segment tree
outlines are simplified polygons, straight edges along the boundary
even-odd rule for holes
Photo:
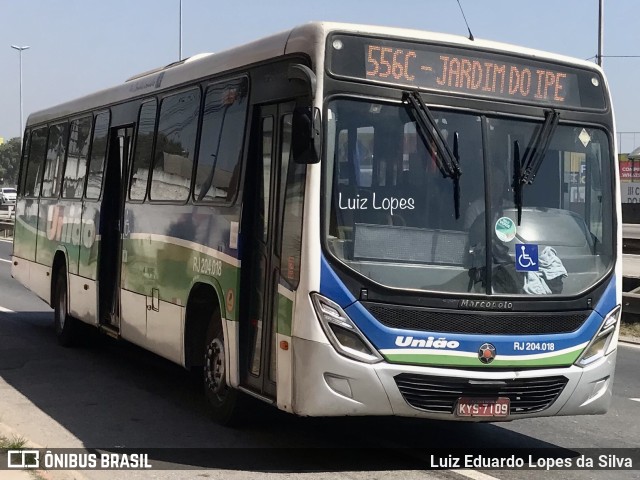
[[[16,186],[18,179],[20,159],[21,149],[21,140],[19,137],[15,137],[0,146],[0,183],[5,186]]]

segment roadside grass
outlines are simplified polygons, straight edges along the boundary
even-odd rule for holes
[[[4,436],[0,436],[0,450],[11,450],[24,448],[28,441],[22,437],[14,435],[10,438]]]
[[[19,450],[24,448],[27,444],[27,440],[20,436],[14,434],[11,439],[0,434],[0,452],[11,450]],[[31,477],[35,480],[48,480],[49,477],[44,476],[40,470],[33,469],[29,468],[30,469],[26,469]]]

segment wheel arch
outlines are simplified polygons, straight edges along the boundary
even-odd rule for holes
[[[50,295],[49,300],[49,305],[52,306],[55,293],[56,283],[60,269],[64,268],[66,278],[67,294],[67,302],[69,302],[69,277],[68,254],[66,248],[60,245],[55,251],[51,269]]]
[[[184,339],[184,367],[189,369],[203,365],[204,351],[204,340],[206,336],[208,326],[213,314],[217,308],[218,314],[217,319],[220,323],[224,333],[225,343],[228,344],[222,298],[220,286],[212,282],[197,281],[192,286],[188,296],[185,314]]]

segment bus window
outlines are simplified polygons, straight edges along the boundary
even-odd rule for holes
[[[161,105],[155,151],[155,159],[151,181],[150,196],[151,200],[188,200],[195,151],[200,102],[200,89],[194,89],[164,98]]]
[[[26,174],[27,162],[29,155],[30,148],[31,142],[31,132],[27,130],[25,133],[24,143],[21,158],[19,177],[18,184],[18,194],[20,197],[24,197],[24,186]]]
[[[25,175],[24,192],[24,197],[38,197],[40,193],[41,172],[45,157],[47,136],[47,128],[43,127],[33,131],[31,138],[31,145],[27,167]]]
[[[293,289],[297,289],[300,277],[300,264],[302,241],[303,208],[306,176],[306,165],[290,162],[291,130],[292,115],[286,115],[283,119],[281,143],[281,154],[282,158],[281,165],[282,174],[281,201],[283,205],[282,238],[280,246],[280,255],[281,263],[280,268],[281,276]]]
[[[227,201],[233,199],[238,183],[239,170],[241,163],[247,108],[246,79],[242,78],[214,85],[208,88],[206,94],[201,137],[194,194],[195,200],[202,201],[222,200]]]
[[[91,151],[89,163],[89,171],[87,180],[86,197],[90,199],[98,199],[101,193],[102,185],[103,168],[105,159],[107,143],[107,137],[110,120],[110,112],[103,112],[95,116],[95,121]]]
[[[70,127],[68,154],[64,173],[62,197],[67,198],[81,198],[83,193],[87,167],[87,161],[91,130],[92,117],[85,117],[71,122]]]
[[[338,138],[337,166],[338,178],[337,180],[340,185],[348,185],[362,187],[371,187],[373,178],[373,158],[375,130],[373,126],[367,126],[354,129],[345,129],[340,132]]]
[[[50,127],[49,132],[48,145],[42,189],[42,197],[57,197],[59,193],[62,170],[64,163],[66,149],[67,133],[68,123],[61,123]]]
[[[151,163],[157,106],[155,98],[153,100],[146,102],[141,106],[138,123],[138,130],[133,160],[129,196],[131,200],[144,200],[146,191],[149,169]]]

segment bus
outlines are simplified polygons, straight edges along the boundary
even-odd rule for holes
[[[300,416],[390,415],[461,421],[506,421],[532,417],[605,413],[611,401],[621,305],[621,249],[618,175],[612,102],[602,70],[590,62],[494,42],[399,28],[314,22],[217,54],[202,54],[128,79],[123,84],[30,115],[24,132],[11,275],[53,307],[56,336],[64,347],[81,340],[84,322],[106,334],[137,345],[188,369],[202,369],[204,390],[214,419],[224,424],[242,417],[241,405],[248,395]]]

